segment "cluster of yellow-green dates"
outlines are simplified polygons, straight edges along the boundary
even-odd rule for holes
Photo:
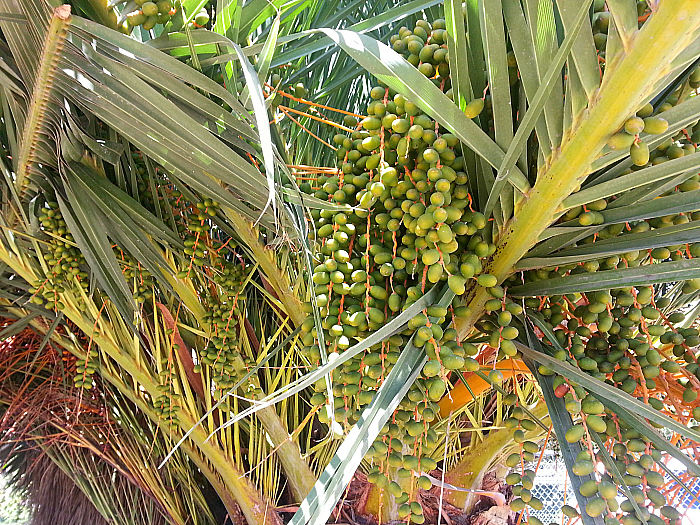
[[[651,104],[646,104],[636,115],[628,119],[625,123],[622,130],[612,136],[608,142],[608,146],[613,150],[621,150],[628,149],[631,159],[636,166],[645,166],[650,160],[650,151],[647,143],[639,138],[639,133],[645,133],[651,135],[657,135],[666,132],[669,125],[667,121],[661,117],[657,116],[652,116],[654,109]],[[684,156],[682,151],[680,156]]]
[[[280,75],[275,73],[270,76],[270,84],[272,88],[276,90],[276,92],[272,100],[272,106],[276,107],[283,103],[284,98],[280,91],[299,99],[304,99],[308,93],[306,88],[302,82],[299,82],[294,85],[284,86],[282,84],[282,79]]]
[[[142,303],[153,297],[153,287],[155,283],[155,279],[147,269],[143,268],[127,255],[123,272],[124,276],[128,283],[132,283],[133,291],[133,298],[138,303]]]
[[[173,368],[177,360],[174,356],[166,357],[160,358],[160,366],[159,377],[161,382],[155,387],[160,394],[152,399],[153,409],[160,419],[166,421],[172,430],[178,427],[180,421],[178,415],[180,409],[179,402],[182,396],[174,390],[172,378],[174,373]],[[179,349],[179,344],[172,344],[172,351],[176,353]],[[170,336],[173,334],[173,330],[169,329],[166,335]]]
[[[60,297],[63,292],[71,292],[74,296],[81,297],[81,290],[88,290],[88,274],[82,266],[86,262],[73,237],[67,227],[57,201],[49,201],[42,211],[38,218],[40,222],[42,231],[47,234],[46,242],[49,249],[43,256],[48,271],[45,281],[36,281],[30,291],[33,295],[31,301],[36,304],[43,304],[49,309],[62,310],[65,306]],[[86,309],[85,302],[81,300],[77,303],[79,309]]]
[[[684,326],[685,316],[682,311],[672,311],[673,304],[668,297],[660,297],[651,286],[636,286],[561,296],[525,299],[524,304],[553,337],[550,341],[554,358],[566,361],[595,378],[636,397],[658,411],[668,411],[667,390],[674,383],[682,388],[682,395],[673,401],[673,409],[700,421],[696,381],[700,376],[697,348],[700,343],[700,330]],[[592,517],[604,517],[606,525],[641,525],[643,520],[652,525],[677,524],[680,516],[660,489],[666,482],[658,465],[663,456],[632,423],[604,406],[600,400],[569,379],[555,374],[545,366],[539,366],[539,372],[546,376],[554,375],[553,386],[555,396],[564,400],[566,409],[574,418],[574,424],[559,438],[571,444],[585,443],[572,466],[573,473],[584,478],[577,489],[586,502],[580,510],[566,504],[562,510],[566,517],[576,518],[584,513]],[[505,480],[514,486],[513,511],[522,511],[528,506],[535,510],[541,509],[541,502],[532,495],[533,474],[519,466],[534,460],[537,446],[516,429],[515,440],[524,447],[507,458],[506,464],[515,469]],[[614,470],[598,452],[595,443],[589,437],[612,443]],[[523,413],[516,407],[504,425],[510,428],[518,427]],[[629,488],[631,498],[617,502],[620,477]],[[700,255],[700,245],[682,245],[682,252],[691,257]],[[656,248],[650,252],[661,259],[669,256],[669,250]],[[600,474],[595,467],[600,462],[606,463],[606,471]],[[542,525],[537,518],[530,516],[528,524]],[[685,285],[694,289],[699,283],[688,281]],[[549,279],[548,270],[540,278]],[[653,427],[662,428],[658,423],[650,422]]]
[[[148,0],[136,0],[139,9],[131,13],[127,16],[127,20],[131,28],[141,26],[147,30],[153,29],[156,24],[164,24],[169,21],[173,10],[173,5],[172,0],[159,0],[155,2]]]
[[[243,298],[239,296],[243,290],[246,273],[244,265],[235,260],[224,260],[218,257],[212,282],[217,286],[203,291],[203,303],[208,309],[203,319],[210,326],[211,334],[208,345],[199,351],[199,361],[194,370],[200,373],[203,367],[209,367],[209,376],[215,383],[214,399],[218,400],[238,382],[240,373],[247,364],[246,357],[241,351],[238,332],[241,328],[238,322]],[[259,396],[263,393],[257,384],[250,382],[245,387],[249,396]],[[226,410],[228,406],[222,402],[221,409]]]
[[[484,214],[474,209],[460,141],[402,95],[381,84],[372,88],[365,118],[359,121],[348,115],[343,122],[355,131],[334,136],[339,173],[319,176],[316,180],[300,184],[301,191],[326,201],[353,206],[343,211],[312,210],[315,266],[312,275],[314,299],[321,318],[319,327],[313,314],[302,325],[303,356],[312,364],[319,363],[323,351],[318,342],[322,335],[326,353],[341,352],[374,333],[434,288],[446,286],[458,296],[477,286],[485,287],[493,298],[488,305],[494,321],[488,324],[490,341],[504,356],[518,353],[512,340],[520,333],[511,322],[523,309],[507,299],[495,276],[485,273],[484,262],[495,250]],[[367,479],[393,494],[401,517],[423,524],[422,508],[411,491],[392,478],[391,469],[397,469],[398,478],[417,476],[419,488],[430,489],[430,479],[423,475],[437,466],[429,452],[437,439],[429,424],[439,413],[438,401],[445,395],[454,370],[474,371],[481,367],[474,358],[479,348],[468,341],[458,340],[453,320],[470,314],[457,297],[450,306],[429,305],[410,319],[405,330],[375,344],[334,371],[331,395],[335,413],[319,412],[320,421],[354,424],[369,403],[409,342],[425,351],[429,360],[366,457],[372,464]],[[451,90],[444,19],[431,24],[420,20],[412,31],[403,27],[390,44],[446,93]],[[318,382],[310,402],[316,406],[330,403],[324,382]],[[479,98],[468,104],[466,115],[474,119],[487,107],[485,99]],[[304,95],[303,85],[291,89],[297,97]],[[281,82],[279,77],[272,75],[273,88]],[[497,382],[502,379],[496,371],[490,376]],[[307,303],[306,310],[311,314],[314,308]]]
[[[92,378],[98,367],[98,361],[99,351],[93,348],[88,351],[85,359],[78,359],[75,363],[76,367],[74,379],[74,387],[89,390],[95,385]]]
[[[184,243],[185,248],[183,252],[185,256],[184,268],[175,275],[180,279],[189,277],[194,266],[204,266],[213,254],[206,245],[204,233],[211,229],[210,219],[215,216],[219,207],[219,203],[211,199],[207,199],[202,202],[196,204],[197,212],[189,215],[187,219],[188,221]]]
[[[168,23],[178,7],[176,4],[177,0],[136,0],[138,9],[128,14],[127,19],[130,29],[139,26],[146,30],[153,29],[158,24],[164,24]],[[210,15],[204,5],[195,16],[193,21],[196,27],[204,27],[210,22]]]
[[[612,13],[605,10],[606,4],[605,0],[594,0],[593,5],[594,14],[592,20],[593,40],[597,50],[602,58],[606,58],[608,35],[609,30],[611,26]],[[636,4],[636,14],[638,18],[638,26],[640,29],[648,17],[650,10],[649,3],[645,0],[638,0]],[[605,62],[602,62],[601,67],[605,68]]]

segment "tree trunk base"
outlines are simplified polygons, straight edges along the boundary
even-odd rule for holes
[[[493,506],[481,512],[473,514],[469,523],[469,525],[509,525],[514,523],[515,513],[511,510],[509,506]]]
[[[436,525],[440,514],[440,525],[514,525],[516,515],[508,505],[496,505],[493,499],[483,495],[476,495],[475,502],[470,505],[467,512],[462,508],[455,506],[448,501],[448,489],[444,490],[443,495],[442,508],[440,513],[440,501],[441,491],[440,487],[434,486],[429,491],[419,490],[415,499],[422,504],[426,525]],[[382,508],[383,519],[378,519],[378,507],[381,491],[374,485],[367,482],[364,475],[358,473],[351,483],[345,503],[344,512],[350,510],[353,517],[351,521],[358,525],[369,525],[406,523],[404,519],[393,521],[386,517],[384,504]],[[507,502],[513,497],[509,486],[503,483],[494,472],[487,472],[479,486],[481,490],[494,491],[503,493]],[[333,517],[337,516],[337,508],[329,522],[333,523]],[[433,472],[434,477],[440,478],[439,472]],[[345,523],[342,519],[338,521]]]

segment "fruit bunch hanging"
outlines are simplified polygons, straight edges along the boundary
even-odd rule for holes
[[[135,8],[126,15],[129,30],[139,26],[146,30],[151,30],[158,24],[167,24],[178,9],[182,9],[180,5],[180,0],[135,0]],[[206,27],[210,20],[209,3],[204,3],[192,19],[191,23],[196,27]],[[130,2],[126,7],[134,7]]]
[[[480,370],[485,347],[496,349],[497,360],[522,357],[515,341],[534,327],[523,316],[533,317],[547,330],[542,340],[551,355],[663,412],[671,409],[683,420],[700,417],[697,394],[700,388],[697,349],[700,332],[675,308],[700,288],[698,280],[686,281],[671,291],[645,286],[536,297],[526,285],[559,277],[699,256],[700,245],[657,245],[647,251],[631,250],[572,264],[558,264],[514,274],[502,284],[483,270],[494,251],[492,226],[478,209],[473,193],[475,185],[459,141],[405,97],[380,84],[372,89],[365,119],[345,118],[344,124],[355,131],[334,136],[339,171],[300,185],[301,190],[322,200],[353,206],[347,211],[312,210],[316,266],[313,270],[314,297],[306,309],[320,308],[322,339],[312,314],[304,324],[304,355],[312,364],[320,364],[322,353],[341,353],[371,335],[435,287],[447,286],[457,297],[446,307],[431,304],[409,321],[407,328],[352,358],[333,373],[334,421],[352,425],[370,402],[408,342],[424,349],[430,360],[366,456],[371,465],[367,479],[392,494],[401,518],[420,524],[424,519],[417,492],[432,485],[426,474],[437,465],[432,456],[437,436],[430,426],[438,410],[437,403],[460,374]],[[580,510],[565,506],[564,513],[606,517],[606,525],[677,522],[678,514],[658,488],[664,479],[660,465],[663,449],[636,430],[635,423],[616,413],[578,384],[542,365],[537,370],[543,377],[554,376],[552,389],[575,420],[562,440],[583,443],[573,473],[588,478],[579,489],[587,504]],[[620,175],[694,153],[698,129],[692,125],[661,142],[654,138],[669,128],[662,114],[684,98],[681,88],[656,108],[649,103],[629,118],[604,151],[628,150],[630,161]],[[699,219],[695,206],[675,215],[614,223],[605,209],[617,207],[614,196],[571,208],[555,224],[594,228],[571,245],[572,251],[593,243],[687,223]],[[420,21],[412,31],[405,27],[391,38],[391,46],[450,97],[451,89],[444,20]],[[521,450],[506,460],[512,468],[534,460],[540,446],[529,438],[537,426],[515,395],[506,397],[514,405],[506,422]],[[487,288],[486,312],[466,340],[458,339],[454,321],[470,313],[459,298],[475,286]],[[522,468],[507,478],[514,488],[513,510],[542,509],[542,502],[531,495],[535,472]],[[465,113],[491,132],[490,103],[488,93],[468,103]],[[659,195],[664,198],[700,189],[700,176],[692,175]],[[314,405],[328,404],[325,383],[319,382],[311,399]],[[604,443],[614,443],[612,464],[606,460],[592,432]],[[512,52],[508,54],[512,85],[518,81],[517,65]],[[507,289],[519,286],[529,292],[511,296]],[[633,499],[617,505],[618,492]],[[496,369],[488,376],[497,384],[501,375]],[[319,418],[329,421],[322,409]],[[622,492],[623,480],[630,490]],[[529,522],[540,525],[534,515]]]
[[[672,307],[682,293],[689,283],[677,287],[674,301],[655,292],[654,287],[633,287],[588,293],[525,299],[527,310],[552,335],[546,347],[556,359],[567,362],[589,375],[635,397],[655,410],[667,413],[672,409],[682,419],[700,421],[700,407],[697,402],[700,372],[696,347],[700,344],[699,330],[695,327],[682,327],[686,316]],[[640,431],[641,418],[605,404],[575,382],[541,365],[538,372],[545,376],[553,376],[552,389],[555,396],[562,399],[573,420],[562,439],[573,445],[583,444],[572,467],[573,473],[581,478],[579,492],[587,501],[584,509],[577,510],[569,504],[562,509],[566,516],[575,517],[585,511],[590,517],[604,516],[606,525],[638,525],[643,519],[655,524],[676,523],[680,516],[665,493],[660,490],[668,481],[663,463],[665,449],[657,442],[650,442],[646,433]],[[529,505],[537,510],[540,502],[532,497],[522,465],[535,457],[523,449],[507,458],[506,463],[516,471],[506,479],[514,488],[513,510],[520,511]],[[517,414],[504,422],[512,429],[519,425]],[[603,442],[613,447],[611,457],[600,446]],[[689,249],[698,254],[698,245],[691,245]],[[530,522],[539,525],[539,520],[531,516]],[[700,471],[689,469],[691,475],[697,475]],[[628,498],[618,504],[619,495]],[[652,422],[658,428],[663,426]]]
[[[129,164],[135,182],[133,197],[146,209],[155,215],[163,212],[167,226],[182,235],[184,248],[176,257],[175,277],[192,283],[201,299],[207,336],[195,344],[198,356],[195,371],[201,375],[217,401],[246,374],[251,363],[250,356],[240,351],[239,318],[246,302],[244,287],[250,265],[235,249],[236,243],[216,227],[214,221],[220,205],[208,197],[200,200],[188,192],[187,197],[173,188],[164,169],[137,151],[131,151]],[[55,195],[47,193],[45,204],[38,217],[44,243],[49,247],[44,256],[46,268],[45,278],[34,283],[30,290],[31,302],[57,312],[66,309],[65,301],[82,310],[86,310],[89,303],[83,298],[102,294],[99,289],[91,288],[87,262],[70,231]],[[135,302],[142,309],[141,317],[148,318],[159,302],[165,301],[158,291],[162,276],[155,276],[123,247],[114,243],[113,252]],[[177,376],[174,372],[179,348],[171,330],[162,340],[167,343],[163,355],[158,356],[154,369],[158,375],[160,395],[151,400],[154,410],[175,429],[178,423],[178,392],[174,385]],[[95,386],[92,377],[99,367],[100,354],[93,344],[85,359],[76,361],[75,387],[89,389]],[[252,397],[263,393],[253,376],[243,386]],[[223,402],[219,408],[226,412],[229,406]]]
[[[172,0],[159,0],[155,2],[150,0],[136,0],[137,9],[127,15],[127,20],[131,28],[141,26],[146,30],[154,29],[156,24],[164,24],[169,21],[174,11]]]
[[[510,324],[511,316],[522,313],[522,307],[506,299],[494,276],[483,272],[483,263],[495,250],[485,216],[474,208],[460,142],[411,101],[383,86],[373,87],[366,117],[360,121],[348,116],[343,124],[356,129],[350,136],[336,134],[338,174],[300,185],[302,190],[320,199],[354,207],[350,212],[312,211],[317,251],[313,276],[315,303],[320,309],[326,353],[341,352],[379,329],[435,287],[448,287],[457,297],[450,306],[431,304],[408,322],[408,328],[346,362],[333,376],[334,416],[336,422],[354,424],[410,340],[426,352],[430,360],[367,455],[374,462],[367,478],[396,497],[400,516],[422,524],[422,508],[415,498],[418,488],[429,489],[432,481],[424,475],[437,467],[430,453],[438,438],[430,426],[439,409],[436,404],[447,390],[452,371],[478,370],[477,345],[458,339],[453,320],[469,313],[458,301],[469,285],[486,287],[503,311],[499,317],[501,325],[491,336],[493,344],[513,356],[518,329]],[[412,31],[405,27],[391,39],[394,50],[401,52],[445,93],[451,93],[444,19],[430,23],[420,20]],[[313,363],[319,363],[321,355],[313,315],[301,327],[306,331],[304,354]],[[476,118],[487,104],[481,97],[468,105],[469,116]],[[318,405],[327,403],[324,384],[320,382],[311,402]]]

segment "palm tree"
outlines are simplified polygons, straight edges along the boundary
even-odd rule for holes
[[[3,336],[12,338],[28,327],[42,338],[8,370],[10,407],[25,383],[9,371],[18,368],[33,381],[34,361],[47,350],[66,352],[65,369],[56,380],[71,397],[82,396],[96,405],[123,408],[107,418],[134,459],[149,455],[143,436],[159,451],[167,473],[136,476],[137,465],[120,465],[107,455],[101,472],[120,470],[160,508],[159,519],[180,523],[185,508],[198,508],[204,499],[202,486],[213,488],[231,517],[241,512],[249,524],[282,523],[277,506],[301,503],[293,523],[325,523],[360,469],[377,488],[365,491],[381,509],[379,518],[425,520],[420,504],[431,484],[441,488],[437,515],[446,501],[463,504],[454,486],[477,489],[485,471],[505,456],[510,468],[533,457],[539,441],[554,429],[576,490],[581,519],[592,524],[617,511],[601,484],[614,482],[630,500],[623,512],[630,523],[662,520],[643,506],[667,456],[698,472],[691,458],[700,438],[690,416],[697,416],[698,154],[694,127],[700,116],[696,90],[700,15],[691,0],[572,2],[334,1],[105,2],[0,0],[4,153],[1,260],[4,317],[14,321]],[[448,174],[444,179],[465,233],[441,230],[445,217],[422,229],[435,228],[435,238],[416,234],[407,210],[388,229],[399,177],[407,183],[413,170]],[[354,313],[358,324],[342,321],[345,274],[355,252],[365,268]],[[383,428],[399,416],[423,449],[411,460],[407,442],[394,437],[382,457]],[[414,252],[418,278],[404,271],[406,286],[394,292],[398,240]],[[425,122],[411,144],[395,126],[396,145],[387,132],[394,120]],[[512,505],[517,512],[531,499],[525,470],[511,478],[521,496]],[[376,378],[358,355],[383,355]],[[94,501],[104,495],[84,476],[77,485]],[[391,256],[372,271],[370,243]],[[27,425],[26,439],[50,439],[43,426]],[[169,497],[173,479],[198,479]],[[439,460],[450,484],[428,476]],[[54,449],[48,457],[68,471],[67,456]],[[107,519],[118,519],[113,505],[95,505]],[[605,477],[596,477],[592,454],[605,464]],[[475,426],[469,446],[463,446],[459,432]],[[360,387],[372,383],[361,405],[347,405],[358,398]],[[434,192],[433,180],[414,187],[417,194]],[[342,190],[336,165],[353,181]],[[350,235],[334,235],[349,220]],[[341,248],[331,249],[323,239],[333,237]],[[657,500],[665,518],[677,517]],[[389,286],[399,302],[390,309]],[[385,367],[384,357],[393,352],[396,361]],[[331,109],[346,114],[341,126]],[[653,427],[664,428],[671,445]]]

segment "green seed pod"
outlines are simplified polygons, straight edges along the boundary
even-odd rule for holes
[[[508,340],[512,340],[516,338],[519,334],[519,330],[514,326],[507,326],[502,328],[501,335],[502,338]]]
[[[519,498],[515,498],[510,504],[510,508],[515,512],[519,512],[525,509],[526,505],[527,505],[525,501]]]
[[[589,460],[581,460],[574,463],[572,470],[576,475],[581,476],[585,476],[591,474],[595,468],[593,462]]]
[[[463,368],[465,361],[463,357],[456,355],[451,355],[443,358],[443,364],[446,369],[451,370],[458,370]]]
[[[207,11],[203,9],[196,15],[195,19],[195,23],[199,26],[205,26],[208,24],[209,20],[209,15]]]
[[[644,132],[651,134],[661,134],[665,132],[668,128],[669,124],[666,120],[660,117],[648,117],[644,119]]]
[[[520,421],[522,428],[528,431],[534,431],[537,427],[536,423],[533,420],[529,419],[524,419]]]
[[[322,405],[326,403],[326,397],[324,393],[318,392],[312,396],[310,400],[311,404],[315,406],[319,406]]]
[[[465,361],[464,368],[467,371],[473,372],[479,370],[480,368],[480,364],[477,360],[470,357],[465,357]]]
[[[654,488],[647,488],[647,497],[655,507],[660,507],[666,504],[666,498],[661,492]]]
[[[426,266],[430,266],[436,264],[440,259],[440,252],[436,249],[432,249],[424,252],[421,258],[422,263]]]
[[[669,322],[673,324],[677,324],[683,322],[685,319],[685,315],[681,312],[673,312],[675,313],[671,313],[668,317]],[[681,343],[676,343],[679,344]]]
[[[370,131],[380,129],[381,125],[381,120],[378,118],[369,116],[362,119],[362,127],[366,130]]]
[[[684,390],[682,398],[685,403],[690,403],[694,402],[697,398],[698,396],[698,392],[691,386],[690,386]]]
[[[647,332],[648,330],[649,334],[655,337],[661,336],[665,332],[665,328],[663,326],[659,325],[653,325],[647,327]],[[657,312],[656,317],[658,318],[660,315],[658,311]]]
[[[423,422],[417,422],[413,421],[406,424],[406,428],[407,432],[410,436],[414,437],[418,436],[422,434],[425,428]]]
[[[158,17],[159,16],[155,15],[153,16],[149,16],[146,21],[142,23],[142,28],[147,31],[149,31],[155,27],[155,26],[158,22]]]
[[[654,487],[661,487],[665,483],[663,475],[655,471],[647,471],[645,474],[646,481],[649,486]]]
[[[634,136],[629,134],[625,132],[620,132],[613,135],[608,141],[608,145],[610,149],[615,150],[624,150],[629,148],[634,142]]]
[[[627,444],[627,449],[631,452],[642,452],[646,449],[646,445],[643,440],[638,439],[630,439]]]
[[[464,113],[467,117],[472,119],[477,117],[481,113],[484,108],[485,103],[484,99],[473,99],[465,108]]]
[[[606,481],[601,481],[598,485],[598,492],[603,498],[607,500],[614,499],[617,495],[617,487],[613,483]]]
[[[636,116],[627,120],[624,125],[624,128],[626,132],[632,135],[636,135],[640,133],[644,130],[645,123],[643,119],[637,116]]]
[[[500,342],[499,347],[503,353],[507,355],[512,357],[516,355],[518,351],[516,346],[512,341],[505,339]]]
[[[423,472],[429,473],[437,468],[437,462],[433,459],[429,457],[425,456],[420,459],[420,467]]]
[[[411,510],[413,514],[419,515],[423,513],[423,511],[422,507],[420,503],[416,501],[414,501],[410,503]]]
[[[439,361],[435,360],[430,360],[424,365],[422,373],[426,377],[432,377],[436,376],[440,373],[441,369]]]
[[[683,157],[685,154],[685,150],[679,146],[673,144],[666,149],[666,156],[670,159],[675,159]]]
[[[588,211],[583,213],[578,217],[578,221],[581,226],[589,226],[594,224],[596,219],[595,212]]]
[[[437,263],[430,266],[428,270],[427,277],[429,282],[433,283],[437,283],[441,278],[443,274],[444,269],[442,264]]]
[[[387,477],[383,474],[379,472],[375,473],[377,474],[374,480],[374,484],[378,486],[380,488],[385,488],[389,483],[389,481]]]
[[[654,106],[650,103],[646,103],[641,109],[637,111],[636,115],[639,117],[644,118],[648,117],[652,115],[654,111]]]
[[[585,433],[585,429],[584,429],[583,425],[578,424],[573,426],[566,432],[565,437],[566,441],[570,443],[574,443],[580,441]]]
[[[158,0],[157,5],[159,13],[168,13],[170,12],[172,8],[172,4],[171,0]]]
[[[156,3],[149,1],[147,1],[141,5],[141,8],[144,15],[148,17],[157,15],[158,13],[158,8]]]
[[[375,285],[370,288],[369,293],[370,295],[376,299],[382,300],[386,299],[388,295],[386,289],[382,287]]]
[[[299,82],[294,87],[294,93],[297,98],[303,98],[307,95],[307,91],[303,83]]]
[[[436,402],[440,400],[444,394],[446,390],[446,385],[444,381],[437,378],[433,378],[428,388],[428,395],[429,399]]]
[[[633,143],[630,147],[629,154],[630,152],[630,157],[633,163],[638,166],[644,166],[648,163],[650,158],[650,154],[648,146],[645,142],[640,140],[640,141]]]
[[[501,301],[497,299],[493,299],[486,301],[484,308],[487,312],[491,312],[496,311],[501,309],[502,305]]]
[[[642,371],[645,379],[653,379],[659,376],[660,372],[660,370],[658,366],[648,365],[644,367],[643,367]]]
[[[529,502],[529,506],[535,510],[542,510],[544,505],[542,501],[538,498],[533,496]]]
[[[454,237],[453,233],[449,225],[442,223],[438,229],[438,235],[440,242],[447,243],[452,241]],[[434,219],[436,214],[438,210],[434,213]],[[443,220],[438,222],[444,222],[445,217]],[[444,212],[441,208],[440,210]]]
[[[666,505],[660,509],[661,515],[671,520],[676,520],[680,519],[680,514],[676,508]]]
[[[516,453],[512,453],[506,458],[505,463],[508,467],[514,467],[520,463],[520,455]]]
[[[604,412],[604,405],[599,401],[590,395],[588,395],[583,399],[581,403],[582,411],[588,414],[598,415]]]
[[[607,504],[605,500],[601,498],[594,498],[587,503],[585,509],[587,514],[592,517],[596,517],[601,515],[606,509]]]
[[[148,19],[148,16],[141,12],[135,12],[128,15],[127,19],[130,25],[134,27],[141,25]]]
[[[603,419],[596,415],[589,415],[586,419],[586,423],[589,428],[595,432],[602,433],[606,432],[607,425]]]
[[[592,479],[590,479],[581,484],[579,490],[580,494],[586,497],[590,497],[598,492],[598,482]]]
[[[479,285],[488,288],[496,286],[498,283],[497,279],[495,276],[488,274],[482,274],[477,277],[477,281]]]
[[[573,507],[569,505],[563,505],[561,508],[563,514],[569,518],[575,518],[579,516],[579,514],[577,510]]]
[[[391,494],[396,497],[398,497],[402,495],[403,491],[401,487],[397,482],[393,481],[392,481],[388,484],[387,489],[387,491]]]
[[[429,63],[425,62],[419,65],[418,70],[428,78],[432,78],[435,74],[435,69],[433,65]]]
[[[503,382],[504,376],[503,378],[503,373],[499,370],[491,370],[488,375],[489,380],[493,383],[497,385],[499,385]]]
[[[635,476],[639,476],[641,477],[644,473],[644,468],[636,462],[633,462],[626,465],[626,472],[631,475]]]
[[[521,481],[521,475],[517,473],[511,473],[506,476],[505,480],[508,485],[515,485]]]
[[[377,86],[370,91],[370,97],[375,100],[379,100],[384,98],[386,90],[383,87]]]
[[[424,490],[429,490],[432,486],[432,481],[428,478],[425,476],[422,476],[418,477],[417,482],[418,486]]]
[[[463,295],[466,290],[466,280],[463,276],[459,275],[451,275],[448,279],[448,284],[453,293],[457,295]]]
[[[536,443],[535,443],[531,441],[527,441],[523,442],[523,449],[527,452],[533,453],[538,452],[539,448]]]

